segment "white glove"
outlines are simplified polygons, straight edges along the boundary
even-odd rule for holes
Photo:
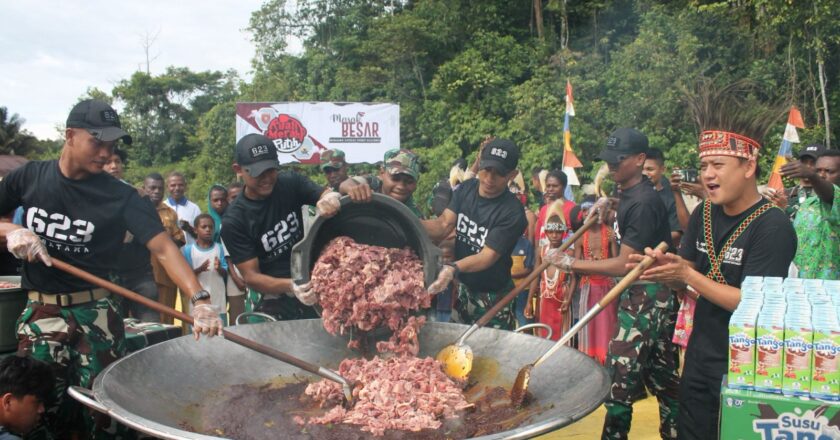
[[[339,200],[341,196],[338,192],[332,191],[323,195],[318,201],[316,207],[319,213],[319,215],[328,218],[334,216],[340,211],[340,202]]]
[[[428,293],[432,294],[436,294],[441,292],[454,280],[455,276],[455,268],[451,265],[444,265],[441,269],[437,278],[427,289]]]
[[[310,306],[314,305],[318,300],[317,293],[312,290],[311,282],[303,284],[299,285],[293,283],[293,292],[296,298],[297,297],[299,301],[305,305]]]
[[[608,197],[601,197],[595,202],[589,210],[586,220],[588,220],[594,216],[597,216],[597,223],[603,223],[607,216],[609,209],[610,205],[610,201]]]
[[[557,268],[562,271],[568,273],[572,272],[572,265],[575,261],[575,259],[564,252],[560,252],[559,249],[551,249],[545,254],[544,260]]]
[[[212,337],[214,335],[222,335],[223,324],[219,315],[219,307],[211,304],[204,303],[194,305],[192,310],[193,324],[193,332],[197,341],[200,334],[206,334]]]
[[[31,262],[38,260],[42,261],[46,266],[52,266],[52,261],[46,249],[38,236],[28,229],[22,228],[9,232],[6,236],[8,251],[17,258]]]

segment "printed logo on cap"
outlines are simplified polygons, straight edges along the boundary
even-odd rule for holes
[[[610,136],[607,141],[607,147],[613,147],[617,146],[619,140],[618,138],[614,136]]]
[[[251,155],[252,158],[256,159],[264,155],[268,155],[270,154],[270,150],[268,145],[258,145],[256,146],[255,146],[250,149]]]
[[[507,158],[508,153],[505,149],[498,148],[495,147],[490,150],[490,154],[494,156],[496,156],[500,158],[505,159]]]
[[[101,117],[103,121],[111,123],[119,123],[119,121],[118,116],[116,112],[112,110],[105,110],[101,111]]]

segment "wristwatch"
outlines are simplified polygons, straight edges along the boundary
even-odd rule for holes
[[[198,301],[208,299],[210,299],[211,295],[210,294],[207,290],[202,289],[194,294],[191,298],[190,301],[193,305],[194,304]]]

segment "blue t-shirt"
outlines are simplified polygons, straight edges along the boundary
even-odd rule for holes
[[[524,264],[525,267],[531,269],[534,267],[534,249],[532,243],[524,236],[520,236],[515,245],[511,254],[511,257],[523,256],[525,257]]]

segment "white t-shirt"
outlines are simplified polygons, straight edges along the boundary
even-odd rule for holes
[[[175,204],[171,197],[167,197],[164,201],[164,203],[175,211],[178,217],[179,222],[182,220],[188,222],[190,226],[193,226],[196,217],[201,214],[200,208],[194,203],[186,199],[184,204]],[[191,244],[195,242],[195,239],[186,231],[184,231],[185,240],[185,244]]]
[[[219,307],[220,313],[225,313],[227,307],[226,298],[226,291],[223,277],[214,269],[215,265],[214,259],[218,259],[222,268],[227,269],[227,266],[223,256],[222,247],[215,242],[212,247],[207,249],[201,248],[195,244],[187,244],[182,248],[182,252],[188,263],[192,269],[199,268],[204,262],[209,260],[209,266],[210,270],[201,272],[196,276],[203,289],[208,291],[210,295],[211,304]],[[190,305],[190,310],[192,309],[192,305]]]

